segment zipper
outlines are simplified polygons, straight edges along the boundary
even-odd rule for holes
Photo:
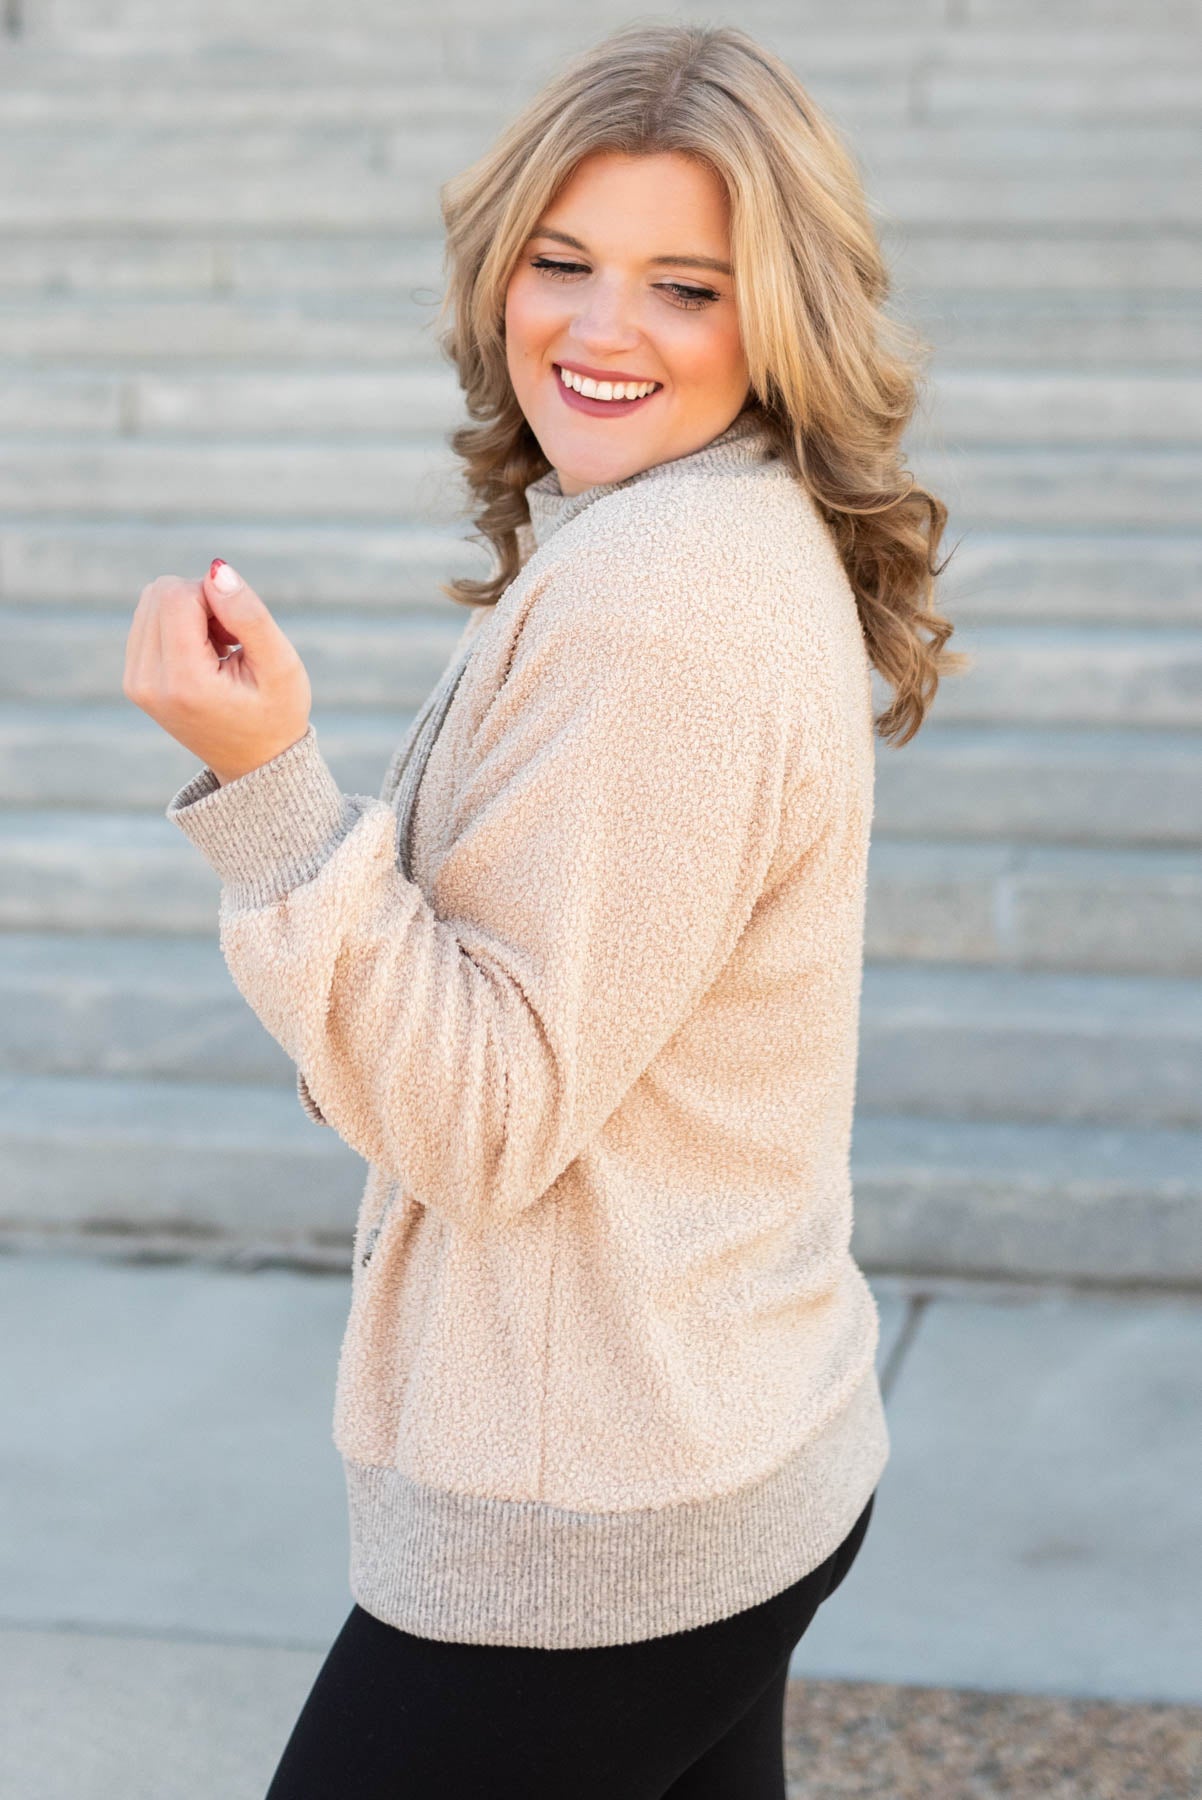
[[[360,1258],[360,1266],[365,1267],[371,1260],[376,1244],[389,1215],[400,1183],[394,1180],[390,1183],[379,1218],[371,1228],[367,1236],[363,1252]]]

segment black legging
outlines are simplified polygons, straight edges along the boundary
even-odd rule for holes
[[[539,1800],[785,1800],[783,1713],[790,1655],[822,1602],[839,1586],[855,1559],[873,1511],[873,1494],[844,1541],[821,1565],[780,1593],[749,1609],[701,1627],[627,1644],[568,1650],[454,1643],[420,1638],[380,1621],[355,1604],[330,1649],[292,1731],[265,1800]]]

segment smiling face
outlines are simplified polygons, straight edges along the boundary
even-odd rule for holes
[[[567,496],[700,449],[731,424],[747,399],[749,380],[736,314],[728,232],[729,206],[724,186],[710,169],[674,152],[636,157],[599,152],[579,164],[526,243],[506,290],[505,323],[508,370],[516,398]],[[614,382],[655,385],[646,398],[606,399]],[[560,370],[597,384],[582,395],[566,386]]]

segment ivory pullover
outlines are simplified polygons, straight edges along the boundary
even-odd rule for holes
[[[223,787],[207,767],[179,789],[166,811],[220,874],[219,943],[238,989],[297,1066],[300,1100],[369,1165],[355,1228],[349,1311],[337,1369],[332,1433],[347,1475],[352,1596],[377,1618],[429,1639],[551,1648],[616,1645],[704,1625],[766,1600],[822,1562],[846,1535],[879,1481],[891,1448],[875,1368],[880,1316],[851,1250],[850,1152],[874,767],[870,668],[853,594],[823,518],[750,412],[699,450],[565,498],[554,469],[528,486],[521,569],[494,607],[473,608],[442,679],[393,758],[377,798],[341,791],[312,727],[274,759]]]

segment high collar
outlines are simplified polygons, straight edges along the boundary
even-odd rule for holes
[[[768,459],[772,436],[758,413],[741,413],[723,432],[695,451],[654,464],[620,480],[596,484],[570,497],[563,494],[557,472],[553,467],[525,488],[530,517],[530,532],[533,549],[542,547],[557,530],[599,498],[655,477],[665,471],[685,468],[708,471],[716,468],[750,464]]]

